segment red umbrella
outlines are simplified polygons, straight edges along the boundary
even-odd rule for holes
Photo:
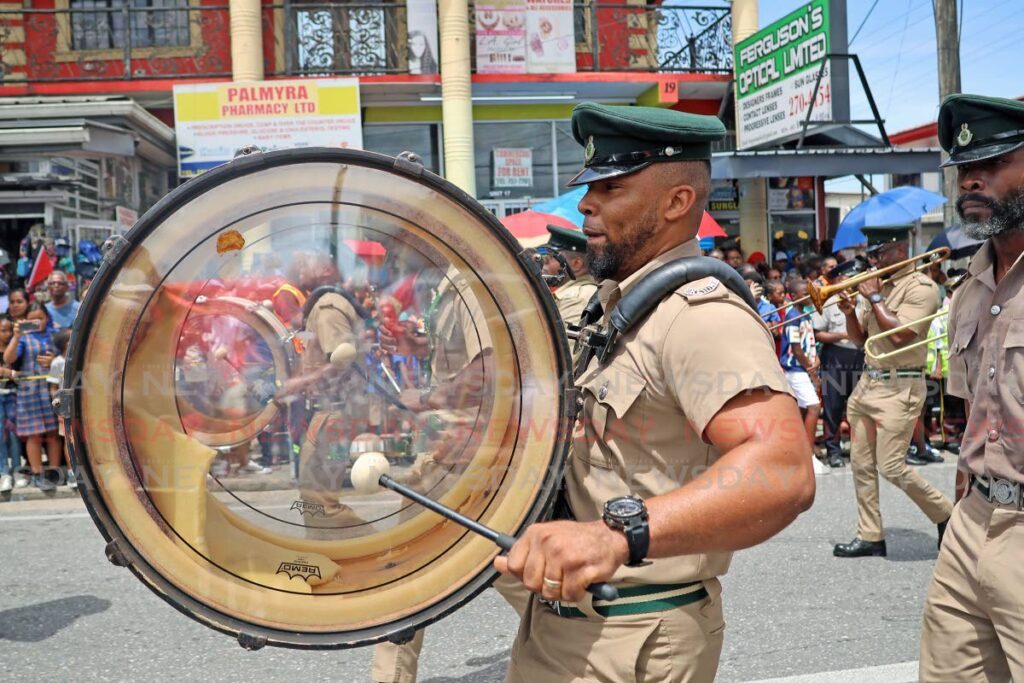
[[[514,237],[525,247],[531,247],[538,246],[547,242],[549,235],[547,228],[549,224],[570,229],[580,229],[568,220],[557,215],[537,212],[529,210],[507,216],[499,220]]]
[[[723,228],[704,210],[698,233],[698,238],[715,237],[726,237],[727,235]]]

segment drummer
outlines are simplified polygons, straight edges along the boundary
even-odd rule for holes
[[[772,339],[754,309],[718,279],[706,276],[667,292],[651,290],[653,311],[620,340],[603,362],[591,355],[578,382],[582,404],[565,477],[567,503],[575,519],[530,525],[508,554],[495,559],[496,569],[519,578],[534,595],[525,612],[513,649],[507,680],[516,683],[551,683],[575,680],[625,680],[712,681],[723,643],[722,590],[718,578],[727,571],[733,551],[766,541],[812,504],[814,491],[810,446],[802,437],[800,414],[775,357]],[[572,117],[573,136],[585,149],[585,168],[570,184],[589,187],[580,204],[591,274],[604,281],[598,292],[606,316],[655,269],[676,259],[701,254],[695,238],[709,191],[711,145],[726,132],[718,118],[649,107],[611,107],[588,103],[577,106]],[[593,601],[585,590],[587,584],[609,580],[619,587],[620,601]]]
[[[325,253],[296,254],[298,286],[311,294],[305,303],[303,327],[306,338],[301,356],[301,371],[298,376],[289,380],[279,397],[305,393],[312,403],[312,413],[300,451],[299,486],[302,501],[323,507],[322,514],[303,516],[304,523],[311,527],[336,528],[363,521],[347,506],[338,500],[351,463],[342,447],[355,436],[367,431],[369,426],[368,392],[364,379],[354,372],[331,361],[339,350],[352,361],[359,356],[368,314],[339,285],[343,278],[332,255]]]
[[[565,326],[578,324],[584,308],[597,291],[597,281],[590,275],[585,256],[586,246],[586,237],[580,230],[568,229],[548,224],[547,229],[550,234],[546,247],[551,250],[558,251],[573,276],[567,277],[552,293]]]

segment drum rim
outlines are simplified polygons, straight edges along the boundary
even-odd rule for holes
[[[489,210],[463,190],[404,155],[393,157],[363,150],[327,148],[304,148],[245,154],[189,180],[164,196],[108,248],[76,317],[66,367],[60,399],[60,417],[67,435],[66,448],[72,461],[81,473],[79,490],[90,516],[105,540],[108,559],[115,564],[128,567],[139,580],[178,611],[215,630],[235,637],[247,648],[268,645],[304,649],[344,649],[372,644],[408,635],[459,610],[492,584],[499,574],[491,567],[469,580],[461,594],[450,596],[416,613],[391,621],[387,625],[348,631],[298,633],[257,625],[226,613],[191,596],[157,571],[123,535],[93,480],[90,461],[87,455],[86,445],[76,424],[81,400],[81,362],[89,338],[79,333],[95,323],[102,299],[114,283],[121,267],[146,238],[183,205],[232,180],[272,168],[305,163],[349,164],[402,175],[442,193],[491,230],[493,236],[503,242],[536,295],[552,333],[561,399],[553,460],[557,467],[550,467],[539,490],[548,492],[534,501],[516,535],[528,525],[544,519],[550,513],[564,473],[576,411],[576,391],[572,378],[571,356],[555,303],[542,280],[535,274],[524,249]]]

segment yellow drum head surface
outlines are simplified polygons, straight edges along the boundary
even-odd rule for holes
[[[82,474],[83,497],[108,543],[108,557],[130,568],[163,598],[207,625],[238,636],[243,645],[330,648],[367,644],[424,625],[458,608],[493,581],[493,544],[373,483],[380,472],[503,533],[514,535],[546,511],[563,467],[571,409],[568,352],[549,296],[516,243],[485,209],[451,185],[411,163],[361,151],[309,149],[250,155],[215,169],[173,191],[113,245],[83,304],[67,367],[68,389],[61,395],[70,448]]]

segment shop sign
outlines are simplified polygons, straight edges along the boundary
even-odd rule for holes
[[[714,182],[709,194],[708,211],[713,212],[738,211],[738,189],[735,180],[723,180]]]
[[[492,188],[531,188],[533,184],[532,173],[532,150],[528,148],[494,148],[493,153],[493,166],[494,170]]]
[[[527,60],[529,73],[574,73],[576,69],[575,30],[573,8],[572,2],[564,0],[527,0]]]
[[[358,79],[301,79],[295,80],[174,85],[173,92],[178,153],[179,177],[190,177],[229,161],[239,149],[252,145],[263,151],[312,146],[362,148],[362,135]]]
[[[737,118],[737,148],[744,149],[760,146],[799,133],[809,109],[818,73],[830,49],[829,0],[813,0],[798,9],[737,44],[734,57],[736,84]],[[826,121],[832,118],[832,84],[830,65],[826,65],[816,97],[811,121]]]
[[[527,72],[526,49],[526,0],[487,0],[482,4],[475,4],[476,70],[480,74],[496,73],[507,74],[522,74]]]

